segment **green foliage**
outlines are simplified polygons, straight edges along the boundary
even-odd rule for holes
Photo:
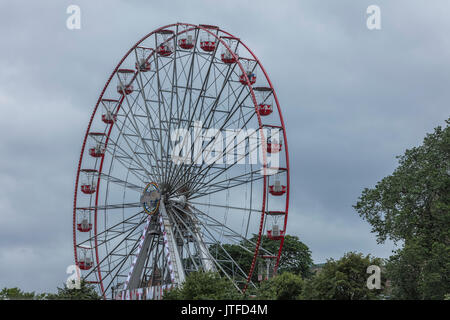
[[[310,250],[305,244],[301,242],[297,236],[286,235],[284,241],[283,248],[278,269],[278,273],[289,272],[296,274],[300,274],[304,279],[311,275],[311,268],[313,263]],[[216,260],[225,260],[229,259],[225,254],[221,246],[226,250],[229,255],[236,261],[241,268],[246,271],[250,270],[253,258],[254,245],[247,241],[242,241],[239,245],[223,244],[220,246],[216,244],[211,246],[209,250]],[[263,235],[262,240],[264,248],[272,253],[277,254],[279,249],[280,241],[273,241],[264,236]],[[252,281],[258,282],[257,275],[258,273],[256,269],[252,276]],[[226,264],[226,262],[222,262],[224,269],[228,269],[232,266]],[[255,234],[251,240],[254,243],[258,240]],[[247,250],[243,249],[243,247],[249,249]],[[244,281],[247,279],[238,279]]]
[[[404,246],[392,256],[387,266],[388,275],[392,283],[392,293],[394,298],[405,299],[443,299],[445,294],[450,291],[450,157],[450,135],[449,118],[446,128],[437,127],[433,133],[426,136],[422,145],[406,151],[404,155],[398,157],[399,165],[392,175],[384,178],[372,189],[364,189],[360,198],[354,207],[362,218],[368,221],[372,227],[372,231],[376,233],[379,242],[383,242],[387,239],[403,242]]]
[[[304,282],[301,276],[294,274],[290,272],[285,272],[266,281],[262,282],[256,294],[258,299],[281,300],[294,300],[299,299],[303,289]]]
[[[278,269],[278,273],[288,272],[301,275],[303,278],[307,278],[311,276],[311,270],[313,263],[311,256],[311,252],[308,247],[302,242],[301,242],[297,236],[286,235],[284,241],[283,248]],[[277,253],[279,248],[279,241],[274,241],[268,240],[268,238],[264,237],[263,241],[264,245],[264,248],[272,252]]]
[[[372,258],[370,255],[364,256],[360,253],[349,252],[337,261],[330,259],[317,274],[310,279],[305,281],[302,297],[303,299],[314,300],[360,300],[379,299],[382,290],[372,290],[368,289],[366,283],[369,276],[366,272],[369,265],[376,265],[382,267],[383,263],[382,259],[378,258]],[[382,289],[384,286],[384,280],[381,276]]]
[[[45,299],[52,300],[98,300],[102,297],[98,295],[95,289],[92,285],[85,282],[86,281],[81,281],[80,289],[75,289],[77,288],[71,289],[67,288],[64,284],[62,288],[57,288],[58,291],[57,294],[48,294]]]
[[[226,262],[226,260],[229,260],[229,255],[243,270],[247,271],[250,269],[253,256],[253,251],[250,252],[250,250],[255,248],[250,248],[250,243],[242,241],[240,245],[228,244],[215,244],[210,246],[209,250],[211,254],[222,266],[225,270],[229,270],[234,267],[230,262]],[[236,276],[236,280],[243,282],[247,279],[237,274]],[[226,276],[225,275],[221,273],[222,276]],[[249,248],[246,250],[243,248]]]
[[[45,298],[46,294],[37,294],[34,292],[24,292],[20,289],[16,287],[12,288],[8,288],[4,287],[0,292],[0,300],[42,300]]]
[[[241,293],[235,288],[231,281],[226,278],[222,277],[217,273],[211,272],[203,272],[193,272],[189,274],[181,287],[168,291],[163,296],[164,300],[213,300],[236,299],[241,299],[242,297]]]
[[[443,244],[435,242],[429,250],[419,239],[414,241],[407,241],[402,249],[396,251],[395,255],[391,256],[387,265],[387,277],[393,282],[392,291],[392,297],[396,299],[443,299],[445,295],[450,289],[449,281],[450,259],[450,247]]]
[[[86,283],[82,280],[80,289],[68,289],[64,284],[63,288],[57,288],[58,292],[57,294],[49,293],[45,293],[37,294],[34,292],[22,292],[18,287],[12,288],[5,288],[0,291],[0,300],[97,300],[101,298],[96,292],[93,286]]]

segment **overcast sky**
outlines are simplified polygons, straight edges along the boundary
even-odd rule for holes
[[[393,243],[377,244],[368,224],[362,220],[352,208],[363,188],[371,186],[394,170],[397,164],[395,156],[421,143],[424,136],[449,117],[450,85],[450,4],[446,1],[337,1],[333,0],[285,1],[172,1],[111,1],[90,1],[70,0],[36,1],[0,0],[0,288],[18,286],[25,290],[54,291],[66,280],[66,267],[73,263],[72,222],[73,188],[81,144],[93,107],[109,75],[124,53],[140,38],[158,27],[175,22],[216,25],[242,39],[259,58],[270,76],[280,101],[287,131],[291,169],[291,196],[288,233],[299,236],[310,248],[315,262],[323,262],[329,257],[338,258],[349,250],[388,258],[393,248]],[[81,7],[81,30],[66,29],[66,9],[71,3]],[[381,8],[381,30],[368,30],[366,8],[374,3]]]

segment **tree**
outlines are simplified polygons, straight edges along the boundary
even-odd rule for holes
[[[302,242],[301,242],[297,236],[286,235],[284,239],[283,249],[281,255],[278,269],[278,273],[288,272],[300,275],[304,278],[308,278],[312,275],[311,270],[313,265],[313,261],[311,257],[311,252],[309,248]],[[279,241],[271,241],[266,237],[264,237],[264,247],[272,252],[278,252],[279,245]]]
[[[370,275],[366,273],[368,266],[372,265],[383,266],[383,261],[379,258],[372,258],[370,255],[364,256],[360,253],[349,252],[340,259],[336,261],[330,258],[322,269],[314,276],[305,282],[303,290],[302,298],[312,300],[366,300],[379,298],[383,290],[371,289],[367,288],[367,279]],[[384,279],[382,276],[381,280],[382,288],[384,287]]]
[[[277,275],[269,280],[263,281],[257,291],[256,295],[258,299],[283,300],[294,300],[299,299],[301,294],[303,290],[303,286],[304,282],[301,276],[290,272],[284,272],[284,273]]]
[[[4,287],[0,292],[0,300],[41,300],[45,298],[46,294],[37,294],[33,291],[34,292],[25,292],[20,289],[16,287],[12,288],[8,288]]]
[[[90,284],[86,283],[85,281],[81,281],[81,284],[79,289],[74,288],[72,289],[67,288],[64,284],[62,288],[57,287],[58,294],[48,294],[45,299],[52,300],[97,300],[101,299],[94,287]]]
[[[211,254],[221,265],[225,270],[229,270],[234,267],[229,261],[230,257],[245,271],[249,271],[253,257],[253,253],[250,248],[250,243],[242,241],[239,245],[233,244],[215,244],[210,246],[209,250]],[[243,277],[241,273],[238,272],[235,277],[236,281],[243,283],[246,281],[246,277]],[[220,272],[221,276],[226,276],[221,272]]]
[[[286,235],[284,241],[282,255],[281,253],[278,269],[278,273],[289,272],[296,274],[300,274],[304,279],[311,275],[311,268],[313,264],[310,251],[307,245],[300,241],[297,236]],[[250,270],[253,258],[254,245],[251,243],[255,243],[257,239],[257,235],[253,235],[251,242],[242,240],[239,245],[231,244],[214,245],[210,246],[210,252],[217,260],[222,261],[230,259],[225,254],[221,247],[223,247],[232,258],[242,269],[246,271]],[[268,239],[267,236],[262,236],[262,241],[264,248],[274,254],[278,254],[280,242]],[[257,270],[254,271],[252,277],[252,281],[257,282]],[[222,262],[224,269],[228,269],[231,267]],[[240,280],[244,281],[247,279],[242,279]]]
[[[242,297],[241,293],[237,290],[229,279],[222,277],[217,273],[213,272],[205,272],[199,271],[190,273],[186,278],[186,279],[182,286],[166,292],[163,297],[164,300],[213,300],[236,299],[241,299]]]
[[[368,221],[372,228],[372,232],[376,233],[378,242],[382,243],[387,239],[403,243],[403,248],[398,249],[387,265],[387,272],[392,284],[392,293],[394,298],[407,299],[443,299],[445,294],[450,292],[450,135],[449,118],[446,128],[437,127],[432,134],[427,134],[421,146],[406,151],[399,159],[399,165],[393,174],[384,178],[372,189],[364,189],[358,201],[354,207],[362,218]]]

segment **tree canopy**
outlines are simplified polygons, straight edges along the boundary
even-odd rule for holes
[[[64,284],[62,288],[57,288],[57,294],[48,294],[45,299],[52,300],[98,300],[102,298],[99,296],[93,285],[86,283],[85,281],[81,281],[81,284],[79,289],[74,288],[72,289],[67,288]]]
[[[37,294],[33,291],[34,292],[25,292],[20,289],[16,287],[12,288],[8,288],[4,287],[0,292],[0,300],[41,300],[45,298],[46,294]]]
[[[300,275],[289,272],[286,271],[266,281],[263,281],[259,287],[256,292],[256,296],[258,299],[281,300],[296,300],[300,298],[303,290],[304,282]]]
[[[305,278],[310,277],[313,263],[311,256],[311,252],[307,245],[300,241],[297,236],[286,235],[284,240],[283,249],[280,259],[279,266],[277,272],[280,274],[284,272],[289,272],[300,275]],[[211,254],[218,260],[225,260],[229,257],[224,256],[224,251],[219,247],[223,247],[232,258],[245,270],[249,270],[250,269],[253,257],[254,245],[248,241],[242,241],[238,244],[216,244],[211,246],[210,249]],[[262,240],[264,248],[277,255],[279,248],[280,242],[271,240],[264,236],[263,235]],[[256,269],[252,276],[252,281],[257,282],[258,280],[258,273]],[[254,235],[251,240],[254,244],[256,241],[258,236]],[[224,264],[223,266],[225,269],[231,267]],[[246,279],[242,279],[244,282]]]
[[[242,297],[241,293],[234,286],[231,281],[226,278],[222,277],[217,273],[211,272],[205,272],[199,271],[190,273],[181,287],[176,288],[166,292],[163,297],[164,300],[213,300],[234,299],[238,299]]]
[[[81,280],[81,285],[79,289],[69,289],[64,284],[62,288],[57,287],[57,293],[42,293],[38,294],[34,292],[25,292],[20,289],[16,287],[12,288],[3,288],[0,292],[0,300],[97,300],[101,298],[97,293],[93,286]]]
[[[341,259],[337,260],[329,259],[318,273],[305,283],[302,296],[303,299],[322,300],[361,300],[378,299],[384,286],[384,280],[382,276],[382,286],[380,290],[374,289],[369,289],[366,284],[369,276],[366,269],[371,265],[383,266],[383,261],[379,258],[374,258],[369,255],[365,256],[361,253],[349,252],[344,255]]]
[[[387,273],[392,282],[394,297],[402,299],[443,299],[446,293],[450,293],[450,134],[449,119],[445,128],[437,127],[433,133],[426,135],[422,145],[408,150],[399,158],[399,165],[392,174],[384,178],[371,189],[367,188],[363,190],[362,194],[354,207],[362,218],[369,222],[379,242],[383,242],[387,239],[402,243],[403,247],[395,252],[387,265]]]

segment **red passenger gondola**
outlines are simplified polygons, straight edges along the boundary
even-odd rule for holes
[[[169,56],[173,53],[174,49],[174,44],[173,46],[174,41],[173,36],[174,38],[174,32],[171,30],[161,30],[156,33],[157,39],[157,52],[160,56],[164,57],[168,57]]]
[[[275,181],[274,185],[270,185],[269,188],[269,193],[274,196],[280,196],[286,193],[287,188],[285,185],[281,185],[281,183],[279,180],[275,180]]]
[[[201,31],[200,40],[200,47],[203,51],[207,52],[211,52],[215,51],[217,45],[216,38],[208,32],[203,30]],[[217,28],[217,27],[212,26],[202,25],[204,27],[208,29],[209,29],[209,31],[214,33]]]
[[[81,252],[78,257],[78,267],[82,270],[88,270],[92,268],[93,264],[91,248],[87,246],[79,245],[77,247]]]
[[[136,69],[140,72],[147,72],[151,70],[151,66],[150,59],[153,49],[149,48],[142,47],[138,47],[137,46],[136,51],[137,60],[135,64]]]
[[[105,153],[105,146],[103,142],[105,135],[104,133],[96,132],[90,132],[89,135],[92,141],[91,143],[91,147],[89,149],[89,153],[92,157],[97,158],[103,157]]]
[[[77,216],[77,230],[81,232],[89,232],[92,228],[92,224],[90,221],[90,212],[88,209],[82,208],[83,209],[78,209]]]
[[[194,36],[193,31],[187,28],[183,28],[185,29],[185,32],[181,34],[179,39],[178,42],[179,47],[185,50],[189,50],[193,48],[195,44],[195,40]]]
[[[130,69],[119,69],[117,72],[118,79],[119,79],[117,87],[118,94],[127,95],[133,92],[133,87],[132,82],[134,78],[135,71]]]
[[[256,98],[258,105],[257,104],[257,109],[260,113],[261,116],[266,116],[270,115],[273,111],[272,93],[272,89],[267,87],[256,87],[252,89],[255,91]]]
[[[81,169],[80,172],[82,173],[81,190],[84,194],[91,194],[95,193],[96,189],[96,185],[95,178],[97,175],[97,170],[93,169]]]
[[[227,64],[232,64],[237,62],[238,50],[239,39],[234,38],[230,37],[224,37],[222,38],[228,47],[224,46],[223,47],[221,57],[222,61]]]
[[[267,233],[267,237],[271,240],[280,240],[284,237],[285,231],[283,230],[279,230],[279,229],[278,225],[273,225],[272,228],[272,230],[268,230]]]
[[[117,117],[114,113],[114,111],[119,102],[118,100],[112,99],[102,99],[101,102],[103,110],[102,117],[102,121],[107,124],[114,124],[114,121],[115,123]]]

